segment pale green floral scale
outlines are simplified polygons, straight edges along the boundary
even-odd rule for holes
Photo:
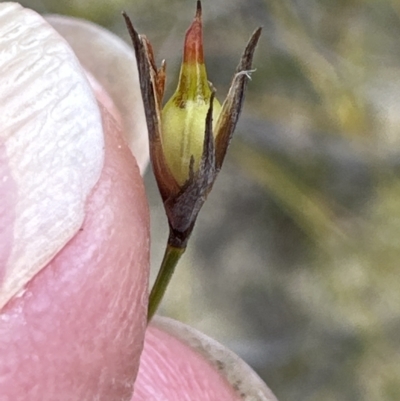
[[[181,70],[178,87],[174,94],[164,107],[162,114],[162,144],[165,157],[170,170],[179,185],[183,185],[189,176],[189,169],[191,157],[194,156],[194,172],[198,169],[202,154],[204,141],[206,116],[210,106],[211,90],[208,82],[204,64],[199,64],[183,63]],[[221,110],[221,104],[214,98],[213,109],[213,127]]]

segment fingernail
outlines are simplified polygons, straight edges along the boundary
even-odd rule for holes
[[[150,326],[163,331],[179,340],[192,351],[198,354],[208,362],[215,371],[214,375],[219,375],[223,377],[231,388],[236,396],[236,400],[251,401],[278,401],[272,392],[256,373],[241,359],[234,353],[217,342],[191,327],[172,319],[158,316],[155,316]],[[141,380],[139,371],[138,381]]]
[[[109,31],[97,25],[87,21],[70,17],[51,15],[45,18],[68,42],[74,51],[83,67],[92,75],[105,90],[111,98],[122,118],[122,124],[123,132],[130,148],[136,159],[142,175],[148,164],[149,158],[147,129],[141,96],[135,55],[131,47],[127,45],[124,41]]]
[[[0,309],[14,296],[21,292],[28,281],[43,268],[74,235],[82,225],[86,198],[98,180],[103,165],[104,151],[103,133],[98,105],[83,70],[69,45],[41,16],[15,3],[2,3],[0,7],[0,109],[0,183],[1,196],[0,209],[0,244],[9,244],[0,248]]]

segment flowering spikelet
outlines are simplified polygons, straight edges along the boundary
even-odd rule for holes
[[[246,84],[250,77],[253,55],[261,33],[261,28],[257,29],[250,38],[235,73],[227,96],[222,105],[215,99],[215,91],[208,81],[204,62],[202,32],[202,19],[201,2],[197,1],[196,15],[186,34],[182,66],[177,90],[161,111],[164,91],[166,66],[164,61],[158,70],[155,64],[152,47],[146,37],[138,34],[127,15],[123,13],[135,50],[139,72],[140,82],[150,140],[150,155],[153,169],[164,204],[170,228],[169,244],[178,248],[185,248],[198,214],[220,170],[241,111]]]

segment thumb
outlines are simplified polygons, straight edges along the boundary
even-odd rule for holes
[[[13,3],[2,3],[0,7],[0,72],[0,123],[0,294],[0,394],[11,400],[128,400],[131,396],[144,336],[148,269],[148,213],[142,183],[136,163],[123,138],[119,125],[103,106],[99,106],[76,58],[68,45],[40,16]],[[102,93],[97,94],[102,104]]]

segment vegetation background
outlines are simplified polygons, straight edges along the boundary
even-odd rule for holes
[[[203,0],[205,50],[209,77],[217,89],[220,100],[224,97],[244,45],[254,28],[262,24],[264,30],[255,60],[256,71],[249,86],[244,112],[225,165],[200,216],[189,248],[178,268],[163,305],[162,312],[188,323],[230,347],[256,370],[281,400],[294,401],[367,401],[400,399],[400,105],[400,1],[391,0]],[[153,43],[158,61],[166,57],[168,65],[168,94],[172,93],[177,81],[184,33],[193,17],[195,0],[68,0],[21,0],[22,4],[43,13],[58,13],[87,19],[104,26],[129,42],[120,11],[126,9],[140,33],[145,33]],[[152,265],[156,271],[160,263],[167,235],[166,220],[150,170],[145,178],[151,207],[153,240]]]

